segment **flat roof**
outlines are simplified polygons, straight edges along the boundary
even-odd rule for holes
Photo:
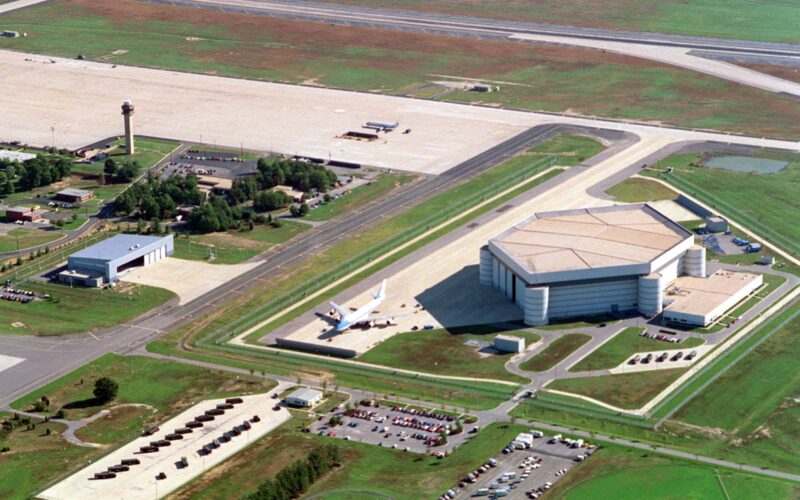
[[[731,297],[744,288],[750,286],[754,282],[761,279],[761,275],[752,273],[723,270],[719,270],[707,277],[701,277],[683,276],[678,278],[669,286],[665,292],[664,298],[675,300],[664,309],[673,312],[678,312],[687,314],[705,316],[709,314]]]
[[[31,212],[34,210],[32,208],[19,206],[15,206],[13,207],[9,207],[5,208],[6,212],[17,212],[26,213]]]
[[[511,335],[500,334],[496,336],[494,340],[505,340],[515,342],[519,342],[517,341],[524,340],[520,337]]]
[[[299,388],[287,396],[287,398],[302,399],[300,400],[310,401],[317,398],[322,396],[322,392],[313,389],[307,388]]]
[[[692,236],[690,232],[646,204],[628,205],[538,213],[489,240],[526,271],[532,274],[649,263],[665,252]]]
[[[36,154],[15,151],[5,150],[0,150],[0,159],[4,159],[19,162],[23,162],[30,159],[36,158]]]
[[[151,245],[170,237],[134,235],[122,234],[105,240],[92,246],[71,255],[70,257],[110,261],[115,260],[143,247]],[[130,249],[138,244],[138,248]]]
[[[57,194],[60,194],[72,196],[78,196],[91,195],[93,191],[71,188],[67,188],[57,192]]]

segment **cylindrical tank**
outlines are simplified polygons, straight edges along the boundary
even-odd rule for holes
[[[525,324],[532,326],[544,325],[548,323],[549,297],[549,287],[545,286],[539,286],[535,287],[525,287],[524,312],[524,320]]]
[[[639,312],[646,316],[658,314],[663,311],[663,286],[661,273],[652,273],[645,276],[639,276],[638,301],[638,306]]]
[[[685,255],[684,262],[684,271],[687,275],[697,277],[706,277],[706,249],[702,246],[694,245],[688,249]]]
[[[492,284],[493,271],[492,266],[492,256],[487,245],[480,248],[479,273],[479,285],[491,286]]]

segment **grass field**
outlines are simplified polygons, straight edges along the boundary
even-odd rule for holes
[[[154,408],[159,413],[155,418],[161,420],[166,415],[192,405],[201,400],[231,394],[262,392],[274,386],[272,381],[252,381],[245,377],[240,378],[233,374],[139,356],[121,356],[114,354],[107,354],[60,378],[14,401],[11,406],[16,409],[27,410],[43,395],[49,397],[51,413],[62,407],[66,408],[67,418],[74,420],[86,417],[118,404],[145,404]],[[101,377],[110,377],[119,384],[119,394],[111,404],[98,405],[92,394],[94,381]]]
[[[497,379],[515,382],[526,382],[527,380],[510,373],[505,369],[505,364],[514,356],[510,353],[481,353],[478,349],[463,344],[470,339],[490,343],[497,334],[508,333],[525,338],[526,347],[539,341],[541,336],[529,332],[518,330],[509,331],[488,326],[469,327],[412,332],[397,335],[386,340],[360,357],[361,361],[397,368],[420,371],[434,374]]]
[[[71,288],[67,285],[33,282],[27,282],[17,286],[20,288],[50,295],[50,300],[39,300],[26,304],[0,300],[0,334],[27,334],[45,336],[85,332],[101,328],[117,325],[136,317],[172,299],[176,296],[168,290],[144,286],[123,285],[113,289]],[[23,323],[25,326],[13,327],[17,322]]]
[[[654,372],[646,372],[566,379],[558,379],[548,385],[548,389],[557,390],[585,396],[625,409],[638,409],[649,401],[685,372],[685,369],[667,369]]]
[[[623,202],[634,203],[663,200],[674,200],[679,195],[662,184],[645,179],[636,177],[631,177],[612,187],[606,191],[606,194],[614,196],[616,200]]]
[[[788,499],[800,493],[798,487],[790,482],[750,475],[693,463],[660,455],[614,446],[602,448],[588,461],[582,464],[549,492],[547,497],[560,499],[607,498],[632,500],[644,498],[651,499],[700,499],[705,500],[748,499],[752,493],[761,498]]]
[[[274,386],[272,381],[259,380],[255,381],[232,374],[142,357],[124,357],[108,354],[21,398],[11,405],[18,409],[26,409],[42,395],[48,395],[52,411],[63,405],[75,407],[66,410],[68,419],[77,419],[121,403],[147,405],[143,408],[124,408],[112,411],[115,418],[102,418],[79,431],[79,436],[115,446],[127,441],[139,434],[144,426],[159,422],[201,400],[235,394],[262,392]],[[13,433],[9,442],[13,453],[0,454],[0,498],[29,498],[45,486],[107,453],[107,448],[95,449],[73,446],[60,437],[63,426],[51,424],[38,424],[35,431]],[[119,383],[120,388],[118,398],[111,405],[93,406],[91,390],[95,379],[106,375]],[[49,436],[43,435],[45,427],[52,427],[53,433]]]
[[[759,151],[754,157],[789,161],[788,165],[776,174],[749,174],[709,168],[701,166],[709,155],[685,154],[671,156],[653,166],[653,170],[644,171],[645,175],[655,176],[717,208],[721,212],[795,254],[800,254],[800,225],[793,223],[800,215],[800,197],[796,196],[800,181],[800,155],[781,152]],[[674,168],[671,174],[662,173],[669,167]]]
[[[592,339],[591,335],[581,334],[568,334],[559,337],[550,343],[543,351],[522,363],[520,366],[521,370],[540,372],[549,370],[571,354],[580,347]]]
[[[440,0],[436,2],[423,2],[415,0],[337,0],[336,3],[345,3],[427,11],[480,17],[583,26],[624,30],[782,42],[800,42],[800,37],[796,29],[800,16],[792,2],[761,2],[755,6],[746,0],[697,0],[675,3],[650,0],[615,0],[599,6],[589,0],[572,0],[556,2],[533,2],[522,0],[501,1],[495,0],[476,2],[472,0]]]
[[[626,361],[633,354],[639,352],[662,352],[668,349],[688,349],[703,344],[704,340],[693,337],[689,337],[679,344],[672,344],[661,341],[640,336],[643,328],[631,327],[625,329],[570,368],[569,372],[577,372],[595,370],[611,369]]]
[[[135,155],[127,155],[125,152],[124,139],[117,139],[110,142],[113,147],[109,154],[118,164],[122,164],[128,161],[138,161],[143,168],[149,168],[153,166],[179,146],[178,142],[139,137],[137,136],[135,140]],[[72,169],[78,172],[96,175],[103,171],[105,159],[87,164],[76,164]]]
[[[175,253],[172,257],[193,260],[202,260],[220,264],[233,264],[240,263],[265,251],[274,245],[282,243],[311,228],[308,224],[286,220],[282,220],[281,228],[258,223],[252,231],[241,231],[231,230],[219,233],[199,234],[180,233],[175,235]],[[213,254],[215,259],[209,261],[209,256]]]
[[[789,135],[800,118],[800,112],[789,97],[779,96],[682,69],[630,57],[586,49],[483,40],[460,39],[421,33],[402,33],[358,27],[341,27],[266,17],[120,0],[111,3],[86,0],[58,0],[4,15],[4,27],[29,33],[27,37],[5,40],[1,47],[73,58],[78,55],[111,63],[139,65],[218,75],[302,83],[397,94],[451,77],[453,81],[486,80],[505,82],[500,91],[487,94],[457,91],[443,94],[442,99],[558,112],[565,111],[627,119],[650,120],[691,127],[708,127],[767,135]],[[593,17],[598,9],[587,9]]]
[[[714,382],[713,386],[702,392],[674,417],[681,421],[696,425],[720,428],[745,434],[752,432],[771,418],[780,420],[781,416],[800,415],[800,407],[789,399],[800,394],[800,373],[797,368],[800,357],[800,339],[797,335],[800,324],[800,316],[776,333]],[[800,433],[800,429],[795,426],[784,430],[794,433]],[[787,445],[798,440],[800,434],[794,438],[785,440]]]
[[[358,186],[345,195],[324,204],[312,210],[304,219],[314,221],[328,220],[346,213],[383,197],[393,190],[413,180],[414,176],[408,175],[384,173],[366,185]]]
[[[44,231],[36,229],[22,228],[15,228],[0,236],[0,253],[7,252],[34,247],[52,242],[64,235],[58,231]]]

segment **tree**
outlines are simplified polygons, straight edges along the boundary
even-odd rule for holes
[[[118,393],[119,388],[117,383],[113,380],[106,377],[102,377],[96,381],[93,391],[94,396],[101,404],[105,404],[115,399]]]
[[[117,197],[114,203],[114,209],[116,213],[121,214],[130,214],[135,210],[136,206],[136,201],[133,196],[131,192],[125,191]]]
[[[266,212],[278,209],[284,207],[289,204],[290,200],[286,193],[279,191],[270,190],[268,191],[263,191],[255,195],[253,206],[254,210],[261,212]]]
[[[161,208],[159,204],[156,200],[152,195],[149,194],[142,198],[140,206],[140,211],[143,219],[148,220],[154,219],[159,216],[161,212]]]
[[[117,179],[121,182],[126,183],[130,182],[138,176],[140,172],[141,168],[138,162],[134,160],[135,161],[128,161],[121,167],[117,171]]]
[[[116,162],[113,158],[109,157],[105,160],[103,172],[110,176],[115,176],[117,173],[118,167]]]

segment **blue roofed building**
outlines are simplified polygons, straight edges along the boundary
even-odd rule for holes
[[[172,255],[174,251],[173,235],[158,236],[128,235],[124,234],[112,237],[69,256],[66,270],[58,274],[59,281],[90,286],[98,286],[118,281],[129,269],[146,266]]]

